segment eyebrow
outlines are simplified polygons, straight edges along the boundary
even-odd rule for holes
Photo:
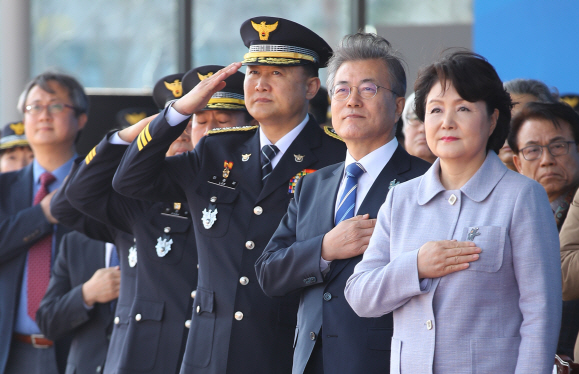
[[[359,82],[362,83],[371,82],[377,84],[378,86],[378,81],[376,79],[372,78],[367,78],[363,79]],[[335,85],[340,84],[347,84],[351,82],[347,81],[339,81],[335,83],[337,84]]]
[[[436,103],[442,103],[443,101],[442,99],[434,98],[427,102],[427,104]],[[453,103],[468,102],[468,101],[462,98],[461,98],[453,100]]]

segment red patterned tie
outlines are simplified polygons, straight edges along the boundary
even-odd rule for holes
[[[52,249],[52,233],[38,240],[29,250],[28,255],[28,269],[27,284],[28,306],[28,314],[32,320],[35,320],[38,307],[47,289],[50,276],[50,269]],[[50,172],[44,172],[40,177],[40,181],[41,185],[34,198],[33,205],[38,205],[48,193],[48,186],[53,183],[56,179]]]

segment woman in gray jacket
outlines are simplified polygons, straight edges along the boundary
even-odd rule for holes
[[[545,190],[536,182],[506,168],[495,153],[503,146],[509,128],[511,100],[495,70],[483,57],[470,52],[453,52],[422,71],[415,85],[417,116],[424,121],[428,146],[438,158],[426,174],[392,189],[379,213],[377,224],[368,248],[347,284],[345,294],[349,303],[357,314],[364,317],[377,317],[393,311],[394,331],[391,347],[391,373],[552,373],[561,315],[561,277],[558,234]]]

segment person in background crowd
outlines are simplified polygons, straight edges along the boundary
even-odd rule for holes
[[[575,111],[579,113],[579,95],[575,94],[566,94],[560,96],[560,101],[564,102],[572,107]]]
[[[31,163],[34,159],[34,155],[31,149],[24,133],[24,126],[22,122],[12,122],[5,126],[2,132],[3,135],[0,139],[0,173],[2,173],[19,170]]]
[[[87,120],[88,99],[81,84],[74,78],[64,74],[47,72],[38,76],[28,83],[19,100],[18,107],[24,114],[23,120],[26,137],[36,157],[31,164],[17,172],[0,174],[0,371],[7,374],[36,373],[51,374],[64,372],[68,353],[67,341],[54,342],[43,337],[35,319],[37,310],[48,286],[52,262],[57,256],[61,236],[68,231],[51,215],[49,206],[54,190],[60,186],[71,168],[76,152],[74,142]]]
[[[432,164],[436,159],[436,158],[428,146],[425,134],[424,124],[416,115],[414,110],[415,102],[415,93],[412,93],[406,100],[402,116],[404,139],[404,147],[409,154],[420,158]]]
[[[561,314],[561,269],[558,253],[559,244],[557,230],[545,191],[538,183],[507,169],[496,155],[507,137],[511,113],[511,100],[493,66],[480,55],[464,51],[455,51],[422,70],[415,84],[417,116],[424,121],[428,146],[438,158],[425,175],[392,188],[379,212],[377,223],[368,248],[346,286],[345,297],[359,316],[373,318],[392,312],[395,326],[391,346],[391,373],[435,374],[456,373],[519,373],[552,374]]]
[[[244,84],[245,104],[249,112],[259,123],[259,127],[249,126],[215,130],[200,140],[192,152],[174,157],[164,158],[164,151],[188,123],[191,115],[205,108],[213,95],[227,85],[223,82],[241,67],[241,63],[234,63],[205,79],[192,90],[176,101],[146,127],[127,150],[114,178],[113,187],[120,193],[148,200],[187,199],[190,206],[199,254],[199,284],[194,303],[194,311],[181,373],[236,373],[290,373],[298,303],[297,297],[270,299],[263,292],[256,281],[254,265],[287,210],[297,179],[320,168],[344,160],[345,146],[329,128],[322,130],[308,112],[308,103],[319,90],[318,68],[324,67],[332,52],[326,42],[311,30],[291,21],[275,17],[253,17],[242,24],[240,32],[249,51],[243,58],[247,66]],[[117,133],[121,139],[131,141],[133,136],[130,128]]]
[[[331,123],[331,118],[328,122],[328,109],[330,105],[330,99],[328,95],[328,91],[324,87],[320,87],[317,93],[314,97],[310,102],[308,112],[315,118],[319,125],[323,128],[327,122]]]
[[[579,136],[579,115],[568,105],[560,102],[552,103],[533,102],[526,105],[513,119],[508,141],[510,146],[514,153],[513,160],[518,172],[542,184],[548,195],[555,221],[559,230],[563,224],[573,198],[579,186],[579,154],[578,150]],[[573,358],[573,351],[576,338],[579,332],[579,301],[564,301],[561,328],[557,352]]]
[[[389,42],[377,35],[357,33],[344,38],[328,63],[328,87],[332,87],[332,108],[334,129],[344,140],[348,148],[344,162],[326,167],[300,179],[287,213],[255,266],[259,284],[268,296],[277,297],[297,292],[301,294],[292,373],[296,374],[309,373],[388,373],[390,357],[389,344],[392,337],[392,315],[371,319],[358,317],[346,302],[343,292],[347,280],[360,260],[372,233],[378,210],[392,186],[423,174],[430,165],[422,160],[409,155],[395,140],[395,126],[402,113],[406,88],[406,78],[402,62],[393,52]]]
[[[530,102],[536,102],[553,103],[557,102],[557,93],[552,91],[541,81],[530,79],[514,79],[504,83],[504,87],[511,96],[513,102],[512,117],[519,113],[526,104]],[[506,140],[498,155],[502,162],[511,170],[518,171],[513,163],[513,152]]]

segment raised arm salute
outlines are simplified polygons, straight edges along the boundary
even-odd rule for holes
[[[204,107],[224,85],[223,81],[242,65],[235,63],[205,79],[193,90],[174,103],[144,129],[127,151],[114,179],[114,187],[121,193],[152,200],[170,199],[185,195],[191,211],[199,255],[199,277],[192,322],[181,373],[287,373],[291,372],[292,348],[296,322],[297,298],[269,299],[260,288],[254,274],[254,264],[281,220],[293,195],[295,180],[307,173],[344,159],[345,145],[331,132],[325,133],[307,113],[308,100],[314,97],[320,85],[317,70],[325,65],[331,53],[330,47],[317,35],[303,26],[284,19],[268,17],[256,17],[242,24],[241,35],[250,50],[243,62],[248,65],[244,84],[245,104],[250,114],[259,122],[260,126],[239,127],[211,132],[188,154],[165,159],[164,151],[185,125],[190,115]],[[269,31],[263,35],[254,25],[270,25]]]

